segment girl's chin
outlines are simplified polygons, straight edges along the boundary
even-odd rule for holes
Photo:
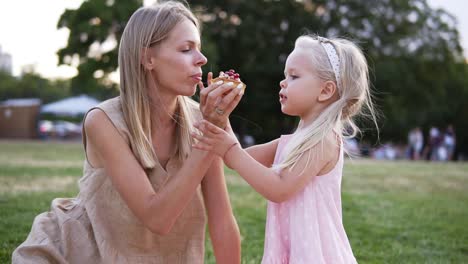
[[[282,113],[287,115],[291,115],[290,114],[288,110],[285,106],[282,106],[281,109]]]
[[[294,116],[292,117],[296,116],[300,116],[299,115],[290,111],[288,111],[290,110],[284,107],[281,107],[281,109],[282,113],[289,116]]]

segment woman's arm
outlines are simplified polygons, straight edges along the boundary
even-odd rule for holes
[[[292,170],[286,169],[278,173],[260,163],[250,156],[246,151],[241,148],[236,139],[223,130],[206,121],[202,121],[201,124],[195,125],[204,135],[192,135],[200,141],[194,146],[199,149],[211,151],[224,158],[225,162],[241,176],[259,193],[267,199],[274,202],[282,202],[287,200],[304,187],[312,178],[330,168],[337,159],[336,151],[337,147],[331,148],[316,146],[306,152],[298,161]]]
[[[217,263],[240,263],[241,252],[240,239],[240,235],[237,223],[233,215],[224,177],[224,171],[222,159],[218,157],[213,162],[202,182],[202,187],[206,210],[207,208],[209,231]]]
[[[219,127],[224,129],[228,125],[229,119],[230,114],[239,103],[243,95],[243,90],[236,88],[232,85],[216,83],[212,83],[212,72],[209,72],[207,81],[208,87],[204,87],[202,82],[199,84],[200,90],[200,110],[202,114],[204,119],[209,121]],[[223,112],[216,111],[217,109]]]
[[[117,190],[130,209],[142,223],[152,231],[162,235],[167,234],[171,229],[177,218],[191,199],[213,160],[215,156],[204,151],[194,150],[184,162],[182,167],[175,174],[170,176],[163,188],[156,193],[147,176],[131,150],[107,117],[102,111],[93,110],[88,114],[84,124],[87,138],[88,146],[91,146]]]

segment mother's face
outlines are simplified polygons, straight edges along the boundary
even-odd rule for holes
[[[195,93],[197,84],[202,80],[202,71],[201,67],[207,63],[207,58],[201,52],[200,36],[197,28],[189,19],[184,19],[175,26],[169,34],[167,38],[159,44],[151,48],[151,52],[153,57],[155,66],[152,71],[159,93],[174,95],[180,95],[191,96]]]

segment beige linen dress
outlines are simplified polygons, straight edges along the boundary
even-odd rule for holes
[[[140,222],[129,209],[115,188],[103,168],[93,168],[85,159],[83,176],[79,181],[79,195],[75,198],[57,198],[52,201],[51,210],[36,216],[31,231],[26,240],[12,254],[12,263],[82,263],[204,263],[204,241],[206,220],[202,194],[200,186],[184,210],[178,218],[171,231],[167,235],[161,236],[153,233]],[[100,109],[106,114],[120,134],[130,146],[131,137],[124,119],[119,96],[99,104],[96,108]],[[168,176],[168,172],[159,164],[147,174],[155,190],[163,188]],[[175,158],[168,160],[167,171],[175,171],[180,168],[180,163]],[[194,104],[192,111],[197,112],[197,120],[201,114]],[[83,130],[84,146],[86,137]]]

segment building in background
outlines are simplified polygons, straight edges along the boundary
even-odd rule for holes
[[[2,48],[0,45],[0,71],[2,71],[12,74],[12,59],[11,55],[7,53],[3,53]]]
[[[31,99],[27,98],[28,99],[11,99],[1,102],[0,103],[0,138],[8,138],[29,139],[37,137],[37,125],[41,103],[41,100],[35,98]]]

